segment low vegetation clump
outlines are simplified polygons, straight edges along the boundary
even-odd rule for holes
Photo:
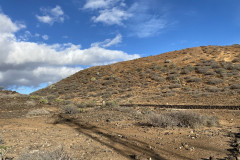
[[[41,99],[41,96],[36,95],[32,95],[31,94],[30,99],[39,99],[37,100]]]
[[[240,84],[234,84],[229,87],[232,89],[240,89]]]
[[[195,77],[187,77],[185,78],[187,83],[188,81],[189,83],[194,82],[201,82],[203,80],[201,78]]]
[[[201,114],[195,112],[185,111],[166,111],[160,114],[150,114],[148,119],[150,124],[156,127],[161,127],[165,128],[170,127],[180,127],[195,128],[199,128],[205,126],[211,127],[212,126],[218,126],[219,124],[218,118],[214,116],[201,115]]]
[[[0,134],[0,144],[5,144],[5,142],[1,136]]]
[[[222,89],[215,86],[210,86],[205,88],[210,92],[220,92]]]
[[[61,108],[63,113],[68,114],[75,114],[80,112],[80,110],[74,105],[67,105],[65,106],[64,106]]]
[[[72,160],[72,159],[67,152],[62,149],[64,148],[59,148],[61,149],[56,149],[56,150],[51,152],[47,151],[45,152],[37,151],[32,153],[28,153],[20,155],[21,156],[17,159],[19,160],[34,160],[32,159],[41,160]]]
[[[50,114],[50,112],[44,109],[33,109],[35,110],[30,110],[27,114],[26,116],[37,116],[46,115]]]
[[[207,82],[207,84],[214,85],[216,85],[223,82],[223,80],[219,78],[211,78],[213,79],[209,79]]]
[[[119,104],[115,101],[108,101],[103,103],[103,107],[109,107],[110,108],[119,107]]]

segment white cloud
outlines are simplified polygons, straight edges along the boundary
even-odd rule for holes
[[[43,83],[53,83],[82,69],[83,66],[89,66],[107,64],[119,61],[128,60],[133,59],[141,57],[138,54],[130,55],[122,51],[105,49],[100,46],[97,46],[86,49],[81,49],[81,45],[75,45],[70,43],[64,44],[46,45],[48,44],[23,41],[16,38],[14,33],[19,29],[14,27],[10,30],[5,30],[1,28],[5,27],[1,25],[0,28],[4,33],[0,35],[0,84],[4,86],[5,88],[11,86],[15,86],[15,88],[19,88],[21,86],[37,86]],[[113,39],[102,45],[108,46],[119,43],[122,36],[118,35]],[[10,18],[0,12],[0,17],[5,17],[1,23],[5,24],[4,21],[9,22],[9,26],[17,26],[17,24],[13,23]]]
[[[100,22],[110,25],[115,25],[113,24],[119,25],[123,25],[122,21],[126,20],[132,16],[133,15],[119,8],[115,7],[111,9],[109,9],[101,10],[99,15],[96,17],[92,17],[92,19],[95,23]]]
[[[102,42],[97,42],[90,45],[93,47],[103,47],[104,48],[112,46],[118,44],[122,42],[122,36],[123,35],[120,34],[116,35],[116,37],[112,39],[107,39]]]
[[[108,8],[116,4],[118,2],[123,0],[87,0],[85,6],[84,4],[84,9],[103,9]]]
[[[24,24],[18,23],[13,23],[12,21],[7,15],[3,14],[0,11],[0,34],[6,33],[10,33],[15,32],[23,28],[27,28],[26,27]]]
[[[42,37],[44,40],[48,40],[49,38],[49,36],[47,35],[42,35]]]
[[[41,36],[42,39],[44,40],[48,40],[49,38],[49,36],[47,35],[42,35],[42,36],[38,33],[33,34],[29,31],[25,31],[24,33],[18,36],[18,41],[28,41],[32,38],[39,38]]]
[[[163,6],[158,6],[160,1],[154,0],[139,0],[128,6],[124,2],[124,0],[87,0],[85,6],[84,4],[84,9],[90,9],[98,11],[94,12],[95,16],[91,17],[92,21],[96,23],[101,23],[109,25],[117,25],[125,27],[128,31],[130,36],[136,36],[140,38],[155,36],[162,32],[166,28],[170,25],[166,15],[168,11],[167,7]]]
[[[50,9],[44,8],[40,8],[40,10],[42,14],[40,17],[40,15],[36,15],[36,17],[40,22],[45,23],[52,25],[56,22],[62,22],[60,23],[64,22],[65,16],[63,11],[60,6],[57,5],[55,8]]]
[[[166,17],[167,12],[165,8],[161,9],[161,7],[158,7],[159,13],[157,13],[153,14],[152,11],[157,6],[151,6],[153,5],[155,1],[153,0],[146,1],[140,0],[132,5],[129,9],[128,11],[134,15],[129,19],[129,23],[130,35],[132,36],[136,36],[140,38],[155,36],[162,32],[163,30],[169,26],[169,23]]]
[[[140,38],[155,36],[160,33],[161,30],[167,27],[167,21],[164,19],[153,17],[151,19],[147,20],[144,22],[138,25],[132,25],[132,29],[135,31],[131,34],[138,36]]]
[[[132,16],[129,12],[125,10],[126,5],[124,2],[124,0],[87,0],[86,3],[83,8],[86,9],[98,10],[98,15],[92,17],[92,20],[96,23],[100,22],[109,25],[123,25],[123,21],[127,20],[128,19]]]
[[[37,19],[41,22],[51,24],[55,23],[54,22],[53,18],[47,15],[48,16],[40,16],[36,15]]]

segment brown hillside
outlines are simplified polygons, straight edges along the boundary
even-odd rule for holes
[[[184,104],[188,105],[192,104],[209,105],[240,105],[240,45],[234,45],[230,46],[204,46],[180,50],[157,55],[109,65],[92,67],[81,71],[54,84],[31,94],[35,95],[46,96],[53,101],[71,100],[77,103],[86,103],[93,102],[100,104],[104,101],[115,101],[121,104]]]

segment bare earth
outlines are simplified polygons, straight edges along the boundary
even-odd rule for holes
[[[44,110],[50,111],[50,114],[43,116],[30,116],[26,117],[24,114],[18,118],[8,118],[0,119],[0,134],[5,141],[6,145],[11,147],[8,152],[7,156],[16,158],[23,153],[30,153],[47,150],[53,150],[61,146],[75,159],[142,159],[177,159],[207,159],[211,156],[222,159],[233,155],[234,148],[231,146],[235,139],[234,135],[240,132],[240,110],[233,111],[227,110],[194,110],[197,112],[204,114],[217,115],[220,120],[220,127],[192,129],[188,128],[181,128],[169,129],[149,126],[145,124],[146,120],[145,117],[149,111],[159,113],[166,109],[146,107],[142,108],[138,107],[132,108],[121,107],[117,108],[104,108],[98,107],[90,108],[86,108],[86,112],[73,115],[57,114],[57,108],[45,106]]]

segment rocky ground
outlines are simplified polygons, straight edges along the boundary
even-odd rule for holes
[[[168,111],[172,111],[175,109],[164,109],[149,107],[121,107],[117,106],[111,107],[87,107],[81,110],[81,112],[74,114],[64,114],[55,106],[44,105],[40,108],[35,108],[29,109],[15,117],[11,117],[19,110],[5,111],[1,110],[1,115],[6,115],[0,117],[0,136],[2,140],[1,146],[8,146],[6,157],[16,159],[26,157],[34,159],[31,155],[43,153],[61,149],[73,159],[110,159],[137,159],[141,160],[158,159],[168,159],[172,160],[189,159],[209,159],[210,157],[220,159],[225,159],[239,156],[240,110],[195,110],[193,111],[205,115],[218,116],[220,125],[213,127],[187,128],[179,127],[170,128],[154,127],[149,122],[149,115],[153,113],[162,113]]]

